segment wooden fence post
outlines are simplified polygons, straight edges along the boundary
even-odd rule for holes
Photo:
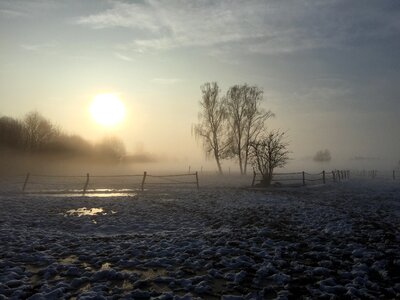
[[[30,173],[28,172],[25,178],[25,180],[23,186],[22,191],[25,191],[26,186],[28,182],[30,175]]]
[[[341,175],[339,170],[337,170],[337,173],[338,181],[341,182],[341,178],[342,179],[340,175]]]
[[[332,172],[332,176],[333,182],[336,182],[335,172],[333,170]]]
[[[256,176],[256,172],[257,171],[253,170],[253,177],[251,186],[254,187]]]
[[[305,172],[304,171],[302,172],[302,176],[303,186],[305,186],[306,185],[305,180]]]
[[[322,173],[323,177],[323,184],[325,184],[326,183],[325,178],[325,171],[324,169]]]
[[[83,188],[83,195],[85,195],[89,182],[89,173],[87,173],[86,176],[86,180],[85,184]]]
[[[145,180],[147,175],[147,173],[148,172],[144,171],[143,177],[141,185],[141,190],[144,191]]]
[[[197,189],[199,190],[199,184],[198,173],[196,170],[195,174],[196,178]]]

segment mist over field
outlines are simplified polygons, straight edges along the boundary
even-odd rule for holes
[[[174,0],[68,0],[0,0],[0,299],[76,299],[211,300],[312,299],[400,299],[400,1],[384,0],[222,0],[218,1]]]

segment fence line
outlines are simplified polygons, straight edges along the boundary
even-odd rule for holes
[[[85,175],[59,175],[37,174],[32,174],[29,172],[23,177],[25,177],[23,181],[18,184],[22,184],[22,191],[25,192],[28,186],[36,185],[54,186],[60,186],[64,184],[72,184],[69,182],[64,181],[60,182],[43,182],[35,181],[35,178],[44,178],[49,179],[54,178],[58,179],[62,178],[69,179],[75,178],[80,179],[86,179],[83,181],[74,182],[76,185],[81,184],[81,188],[73,189],[73,191],[81,191],[82,195],[84,195],[88,192],[89,185],[95,183],[92,178],[132,178],[137,177],[141,177],[140,188],[143,192],[146,186],[169,185],[195,185],[199,190],[199,181],[198,172],[181,174],[157,175],[150,175],[145,170],[143,174],[112,175],[91,175],[88,173]],[[174,178],[193,176],[194,180],[187,181]],[[152,181],[148,180],[151,178],[155,180]],[[128,182],[130,185],[132,182]]]
[[[400,169],[395,169],[388,171],[386,170],[380,171],[373,169],[369,170],[361,170],[353,171],[352,174],[357,177],[375,179],[379,177],[380,178],[391,178],[392,180],[396,180],[400,179]]]
[[[274,173],[272,178],[271,183],[285,182],[300,183],[304,186],[307,185],[307,182],[322,182],[324,185],[329,180],[333,182],[340,182],[346,180],[350,178],[350,170],[336,170],[329,172],[323,171],[319,173],[308,173],[304,171],[300,172],[280,173]],[[262,174],[258,174],[254,170],[252,183],[252,187],[254,187],[256,181],[261,181],[261,179],[257,179],[257,176],[260,176]],[[294,175],[301,175],[299,176],[292,176]]]

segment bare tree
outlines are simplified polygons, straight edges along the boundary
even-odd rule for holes
[[[37,151],[47,143],[48,143],[55,137],[59,134],[59,130],[53,125],[52,125],[50,121],[46,119],[41,115],[37,112],[34,111],[27,114],[23,120],[25,141],[26,148],[30,151]]]
[[[202,98],[200,102],[201,110],[199,114],[199,123],[194,126],[193,130],[196,138],[202,138],[204,149],[208,155],[213,154],[220,174],[222,174],[221,160],[225,157],[228,146],[226,131],[227,114],[224,101],[220,96],[220,90],[218,85],[216,82],[206,83],[201,86]]]
[[[279,167],[283,167],[288,163],[289,157],[288,143],[284,141],[285,133],[278,131],[270,131],[265,137],[261,138],[250,143],[251,149],[251,156],[254,167],[262,174],[262,178],[261,185],[266,186],[270,186],[273,175],[274,169]]]
[[[261,102],[263,99],[263,91],[256,86],[245,85],[235,85],[228,90],[226,98],[227,110],[229,114],[230,136],[231,154],[237,157],[241,174],[246,174],[250,151],[250,141],[257,139],[260,133],[264,131],[266,120],[274,115],[271,111],[267,111],[260,107]]]

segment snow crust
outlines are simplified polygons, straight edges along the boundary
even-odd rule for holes
[[[130,196],[102,197],[0,194],[0,299],[177,299],[245,299],[352,298],[357,299],[400,298],[400,185],[396,183],[350,182],[311,187],[258,190],[244,189],[237,184],[218,187],[210,184],[200,189],[149,189]]]

